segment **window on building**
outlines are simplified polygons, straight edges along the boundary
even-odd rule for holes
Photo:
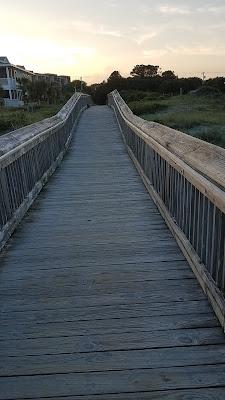
[[[0,67],[0,78],[7,78],[6,67]]]
[[[10,98],[9,90],[4,90],[4,98]]]

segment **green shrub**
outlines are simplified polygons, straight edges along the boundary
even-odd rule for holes
[[[159,95],[161,94],[154,92],[149,92],[148,94],[147,92],[145,99],[147,100],[151,100],[151,101],[164,99],[164,97],[162,96]]]
[[[187,117],[188,118],[183,117],[179,118],[179,116],[175,117],[169,115],[164,118],[160,117],[158,117],[154,118],[154,121],[160,124],[171,127],[171,128],[179,130],[187,130],[195,127],[201,124],[200,122],[194,121]]]
[[[143,102],[133,102],[129,103],[129,107],[130,107],[134,114],[138,115],[149,114],[154,114],[157,112],[163,111],[163,110],[167,109],[167,105],[159,103],[155,103],[146,101],[141,101]]]
[[[10,130],[11,130],[12,126],[11,122],[7,120],[0,120],[0,133],[6,132]]]
[[[218,88],[216,87],[204,85],[196,90],[190,91],[190,95],[201,96],[207,96],[212,97],[221,95],[220,94],[220,92]]]
[[[0,135],[4,134],[11,131],[15,130],[27,125],[37,122],[54,115],[59,111],[63,104],[53,104],[55,105],[42,104],[41,106],[36,108],[32,111],[28,111],[24,109],[4,109],[0,110]]]
[[[209,129],[197,135],[198,138],[207,142],[220,146],[224,147],[225,146],[225,142],[224,137],[218,130],[214,129]]]
[[[158,100],[160,96],[160,94],[156,92],[150,92],[138,90],[122,90],[121,89],[120,94],[125,101],[126,102],[128,103],[136,101],[147,100],[153,101],[154,100]]]
[[[145,98],[149,94],[143,91],[133,90],[122,90],[121,89],[120,94],[124,100],[124,101],[129,103],[130,102],[141,100]]]

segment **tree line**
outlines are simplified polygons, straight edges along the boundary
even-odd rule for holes
[[[123,77],[117,69],[111,73],[107,80],[100,83],[91,84],[89,87],[85,81],[75,80],[62,88],[58,86],[41,80],[32,82],[27,79],[21,79],[20,85],[23,92],[23,97],[25,103],[34,102],[45,102],[49,104],[60,103],[65,101],[76,91],[82,91],[91,95],[96,104],[106,104],[107,94],[116,89],[119,91],[135,92],[134,96],[134,100],[138,100],[139,92],[141,97],[141,92],[156,92],[165,95],[171,95],[186,94],[203,86],[212,88],[219,93],[225,93],[225,77],[218,77],[213,79],[209,79],[205,81],[198,77],[180,78],[171,70],[161,71],[160,66],[147,64],[149,65],[140,64],[133,67],[129,77]],[[3,96],[4,92],[0,87],[0,100]]]
[[[126,78],[122,76],[119,71],[113,71],[110,75],[107,80],[99,84],[93,84],[89,86],[84,85],[84,90],[92,96],[96,104],[105,104],[106,100],[107,94],[116,89],[119,91],[144,91],[157,92],[166,95],[171,95],[186,94],[203,86],[208,87],[208,86],[213,87],[216,91],[225,93],[225,77],[218,77],[204,81],[199,77],[180,78],[171,70],[161,71],[159,66],[151,65],[135,65],[130,74],[130,76]]]
[[[22,78],[19,83],[20,83],[20,87],[23,93],[23,99],[25,103],[34,102],[42,102],[50,104],[55,104],[60,103],[64,101],[65,97],[70,97],[71,93],[73,90],[69,85],[62,87],[56,84],[47,82],[45,80],[31,81],[26,78]]]

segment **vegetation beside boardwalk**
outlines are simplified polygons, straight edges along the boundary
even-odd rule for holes
[[[214,97],[198,96],[191,94],[180,96],[163,97],[153,93],[144,93],[147,96],[138,101],[128,101],[128,104],[134,113],[149,121],[154,121],[197,137],[208,142],[225,147],[225,95],[221,94]]]
[[[204,81],[198,77],[178,78],[172,70],[161,72],[159,66],[149,65],[136,65],[132,70],[129,78],[122,77],[119,71],[113,71],[105,82],[89,85],[78,80],[74,81],[60,92],[54,87],[48,87],[42,82],[31,85],[27,80],[22,82],[24,94],[29,94],[28,101],[39,102],[40,106],[29,111],[25,109],[13,110],[0,109],[0,135],[10,131],[54,115],[74,92],[75,88],[91,95],[96,104],[106,104],[108,94],[116,88],[135,114],[147,120],[154,121],[197,137],[211,143],[225,147],[225,77],[219,77]]]
[[[37,122],[54,115],[60,110],[64,103],[53,104],[49,105],[44,103],[39,106],[34,108],[33,111],[28,111],[25,109],[6,109],[4,108],[0,109],[0,135],[4,134],[11,131],[15,130],[27,125]]]
[[[214,144],[225,147],[225,77],[217,77],[213,79],[203,80],[197,77],[182,78],[178,78],[174,72],[170,70],[162,72],[158,66],[150,65],[136,65],[132,70],[129,77],[125,78],[117,71],[112,72],[107,81],[87,87],[88,92],[90,93],[97,104],[104,104],[108,93],[116,88],[135,114],[147,120],[154,121],[179,130]]]
[[[61,88],[53,85],[49,85],[44,82],[31,82],[24,78],[21,83],[21,87],[24,93],[24,100],[25,104],[23,108],[14,109],[1,107],[0,110],[0,135],[4,134],[30,124],[37,122],[54,115],[59,111],[75,91],[75,85],[77,88],[77,80],[68,85]],[[1,91],[0,93],[0,99],[1,97]]]

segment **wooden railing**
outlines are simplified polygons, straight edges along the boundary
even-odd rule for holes
[[[3,247],[15,228],[22,218],[50,176],[54,171],[62,159],[64,154],[68,147],[72,136],[72,129],[78,120],[81,113],[91,102],[90,97],[82,94],[75,94],[60,111],[57,115],[26,127],[17,130],[5,135],[0,138],[0,249]]]
[[[108,103],[115,111],[127,149],[139,172],[148,190],[176,239],[201,285],[208,297],[221,324],[225,327],[225,303],[224,299],[225,279],[225,163],[225,150],[180,132],[153,122],[149,122],[135,116],[117,92],[115,91],[108,95]]]

